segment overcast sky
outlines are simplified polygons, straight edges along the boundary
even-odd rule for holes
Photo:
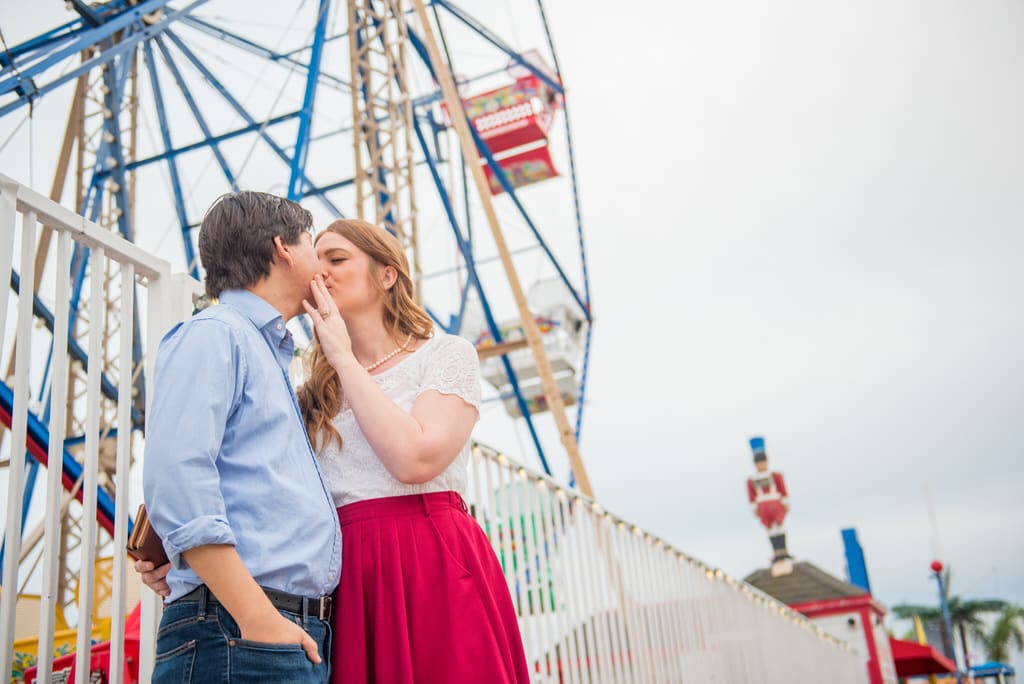
[[[596,315],[593,391],[584,444],[596,490],[609,506],[740,577],[766,562],[769,546],[743,502],[742,483],[751,463],[745,437],[763,433],[772,465],[784,471],[791,490],[790,547],[796,556],[843,576],[841,526],[858,528],[875,594],[884,603],[933,601],[927,565],[936,553],[953,566],[953,593],[1024,601],[1024,308],[1024,78],[1024,6],[1019,2],[653,2],[640,17],[581,3],[549,3],[573,108],[593,266]]]
[[[609,509],[739,578],[766,564],[771,547],[745,501],[744,480],[752,469],[747,437],[764,435],[771,464],[785,473],[791,492],[789,547],[796,557],[844,577],[840,528],[854,525],[860,534],[875,595],[884,604],[934,601],[928,566],[937,555],[953,567],[953,593],[1024,602],[1024,310],[1024,77],[1024,5],[1018,0],[871,0],[670,2],[622,3],[549,0],[546,5],[569,95],[596,318],[582,450],[598,498]],[[10,45],[68,18],[58,1],[35,16],[15,16],[13,0],[2,0],[0,24]],[[492,27],[523,49],[536,19],[533,3],[491,3]],[[494,406],[485,412],[480,431],[513,453],[527,445]],[[0,153],[1,171],[27,181],[30,174],[15,146]],[[48,191],[50,162],[35,161],[36,189]],[[4,140],[12,125],[0,120]]]

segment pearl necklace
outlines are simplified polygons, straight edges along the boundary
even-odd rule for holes
[[[371,372],[394,357],[400,352],[405,350],[412,338],[412,334],[410,332],[404,344],[398,347],[373,364],[363,367],[367,372]]]

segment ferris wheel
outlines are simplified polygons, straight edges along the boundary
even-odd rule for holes
[[[492,409],[528,437],[522,459],[574,481],[591,494],[578,454],[591,344],[592,306],[565,86],[542,4],[481,2],[469,8],[444,0],[361,0],[282,3],[228,0],[119,0],[54,2],[52,28],[28,39],[5,36],[0,57],[0,156],[6,172],[16,174],[28,162],[35,179],[52,170],[51,197],[201,279],[195,241],[204,210],[221,194],[238,188],[270,191],[304,203],[320,226],[335,217],[363,217],[393,231],[407,251],[423,304],[440,329],[468,337],[477,347]],[[140,326],[146,311],[122,309],[117,273],[90,273],[84,247],[72,258],[71,336],[103,324],[114,341],[120,326]],[[66,560],[84,542],[109,547],[109,537],[81,540],[74,499],[82,484],[76,449],[88,429],[79,411],[88,353],[70,345],[80,376],[70,378],[63,478],[69,494],[62,534]],[[140,438],[144,422],[143,348],[121,349],[113,342],[103,350],[105,413],[99,424],[102,438],[115,434],[116,376],[131,372],[135,388],[132,420]],[[46,451],[44,372],[31,392],[40,399],[29,431],[20,561],[32,563],[32,490]],[[104,277],[104,321],[88,320],[91,278]],[[110,478],[100,475],[100,512],[110,523],[116,494]],[[53,330],[53,307],[43,291],[34,308],[39,327]],[[44,229],[36,246],[36,283],[49,261],[49,237]],[[10,387],[0,382],[0,418],[10,422]],[[61,589],[72,605],[73,568],[64,568]],[[101,469],[113,470],[113,450],[101,448]],[[8,443],[9,460],[23,457]],[[2,354],[14,356],[5,340]]]

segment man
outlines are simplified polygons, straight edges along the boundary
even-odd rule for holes
[[[220,197],[204,216],[198,242],[209,296],[220,301],[170,331],[159,346],[146,439],[144,488],[150,522],[162,539],[170,562],[165,609],[158,635],[154,682],[210,681],[324,682],[328,681],[330,596],[339,580],[341,540],[336,511],[309,443],[287,371],[295,346],[284,324],[299,313],[320,265],[309,232],[312,216],[295,203],[263,192],[237,192]]]

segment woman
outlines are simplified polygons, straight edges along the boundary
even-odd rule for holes
[[[386,231],[360,220],[337,220],[316,238],[324,275],[312,284],[316,307],[305,304],[317,332],[309,359],[309,377],[298,393],[305,423],[339,512],[343,538],[342,577],[336,596],[332,682],[528,682],[529,677],[514,609],[501,568],[482,530],[470,516],[460,493],[466,488],[470,433],[478,417],[480,378],[476,349],[464,338],[434,332],[430,319],[415,302],[407,261],[398,241]]]
[[[500,565],[484,533],[469,514],[461,493],[466,488],[470,433],[478,417],[480,378],[476,348],[463,338],[438,332],[414,298],[408,263],[398,241],[386,231],[360,220],[337,220],[314,240],[323,271],[311,285],[315,306],[304,304],[317,332],[307,362],[308,377],[297,393],[305,424],[339,514],[342,530],[342,575],[333,610],[332,682],[529,682],[529,675],[514,608]],[[160,594],[164,569],[140,561],[136,565],[148,585]]]

